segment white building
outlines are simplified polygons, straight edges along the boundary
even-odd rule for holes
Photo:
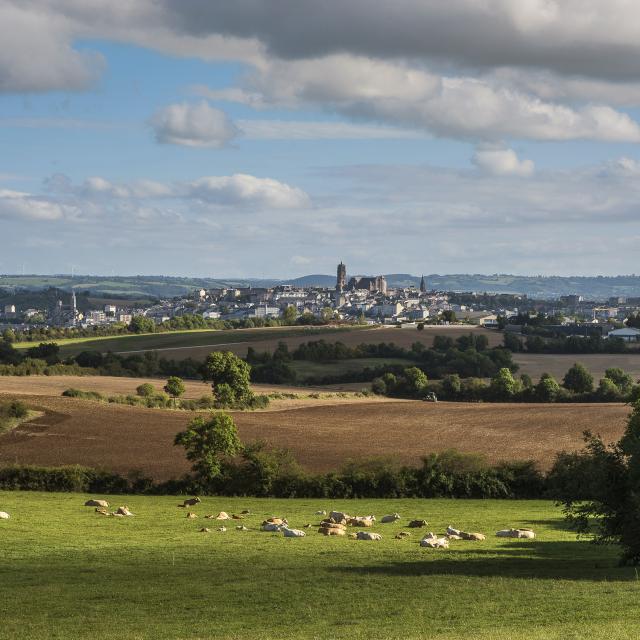
[[[640,330],[635,328],[629,327],[624,327],[624,328],[612,330],[607,334],[607,338],[616,338],[624,340],[626,342],[636,342],[640,341]]]

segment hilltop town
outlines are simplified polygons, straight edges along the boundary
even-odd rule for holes
[[[0,329],[24,332],[50,328],[113,328],[130,326],[134,319],[144,318],[159,326],[176,319],[195,316],[211,324],[215,322],[248,328],[278,324],[309,324],[348,323],[410,327],[420,325],[460,323],[520,332],[523,325],[545,325],[546,329],[558,335],[593,336],[605,337],[609,335],[635,342],[640,339],[640,298],[611,297],[607,300],[585,300],[580,294],[565,295],[550,299],[535,299],[525,295],[490,294],[476,291],[463,293],[434,290],[423,275],[417,285],[389,287],[385,275],[349,275],[345,264],[341,262],[337,265],[335,285],[331,287],[279,284],[271,287],[235,286],[193,289],[189,294],[165,299],[152,299],[148,301],[110,300],[98,306],[90,291],[50,289],[40,305],[25,306],[18,289],[6,294],[0,320]],[[33,303],[34,294],[24,298]]]

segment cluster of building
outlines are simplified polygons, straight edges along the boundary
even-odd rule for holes
[[[423,275],[418,287],[390,287],[384,275],[348,275],[346,265],[342,262],[337,266],[335,287],[301,287],[284,284],[272,287],[229,287],[197,291],[189,297],[164,300],[143,308],[124,307],[108,304],[99,309],[80,311],[77,306],[76,293],[72,291],[67,302],[58,300],[54,308],[45,310],[31,309],[17,311],[15,305],[7,305],[0,317],[0,325],[27,328],[33,326],[84,327],[108,325],[114,323],[129,324],[135,316],[145,316],[158,324],[181,316],[199,315],[206,319],[236,321],[279,319],[286,314],[298,316],[306,314],[327,321],[334,320],[409,326],[424,322],[451,322],[455,319],[488,327],[496,327],[506,319],[508,330],[518,331],[521,325],[509,325],[509,318],[518,314],[518,308],[488,308],[486,301],[473,306],[452,302],[452,295],[429,289]],[[640,333],[629,327],[619,328],[626,318],[640,309],[640,300],[612,298],[605,304],[584,300],[579,296],[564,296],[557,301],[543,301],[538,310],[549,315],[563,314],[564,318],[559,332],[569,335],[615,335],[630,340],[640,339]],[[465,296],[473,302],[482,295]],[[526,296],[512,298],[514,303],[524,300]]]

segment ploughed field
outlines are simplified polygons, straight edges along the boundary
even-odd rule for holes
[[[267,411],[233,413],[242,441],[265,440],[272,445],[291,449],[298,461],[309,471],[325,471],[337,469],[348,460],[374,456],[390,456],[403,463],[418,463],[423,455],[452,448],[485,454],[489,461],[534,459],[544,468],[548,467],[559,450],[581,449],[583,431],[589,429],[610,441],[617,440],[623,432],[629,409],[624,404],[508,404],[432,403],[349,397],[328,397],[321,394],[318,398],[309,397],[275,401]],[[45,413],[0,437],[0,464],[29,463],[44,465],[82,464],[126,474],[136,469],[158,481],[174,477],[189,470],[182,448],[173,447],[173,438],[193,416],[192,412],[146,408],[61,397],[57,392],[49,395],[28,394],[19,396],[34,409]],[[0,398],[16,397],[16,392],[1,386],[17,378],[0,378]],[[76,378],[76,387],[91,388],[87,378]],[[43,384],[39,379],[22,378],[23,384]],[[139,384],[141,380],[128,379],[130,384]]]
[[[565,529],[559,509],[544,501],[386,500],[346,501],[205,498],[193,511],[200,517],[188,520],[176,497],[116,496],[0,492],[0,510],[10,512],[10,520],[0,520],[2,555],[0,566],[1,636],[14,640],[53,639],[127,640],[134,639],[347,638],[351,640],[394,639],[557,640],[599,638],[635,640],[640,609],[640,584],[633,569],[616,567],[616,548],[591,545]],[[293,528],[318,523],[320,510],[341,510],[354,515],[376,514],[378,521],[371,530],[383,535],[382,541],[364,541],[320,535],[316,528],[304,529],[306,537],[294,538],[259,530],[262,520],[273,515],[287,518]],[[485,542],[451,541],[449,549],[420,548],[419,541],[427,530],[442,534],[447,525],[488,534]],[[126,504],[136,516],[119,518],[101,516],[82,504],[89,497],[109,498],[112,508]],[[534,541],[495,538],[495,530],[511,527],[530,527],[537,533]],[[241,522],[203,519],[204,514],[239,513],[247,508],[252,513]],[[397,511],[402,518],[394,524],[380,524],[381,516]],[[406,529],[409,519],[427,519],[426,529]],[[394,539],[401,530],[413,532],[408,538]],[[240,522],[248,531],[237,531]]]

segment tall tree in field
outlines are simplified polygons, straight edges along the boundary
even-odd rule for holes
[[[215,479],[221,475],[225,459],[235,456],[242,450],[243,446],[237,432],[237,428],[231,416],[223,412],[219,412],[208,418],[197,417],[192,420],[185,431],[177,433],[173,444],[185,447],[187,459],[193,463],[192,469],[198,478],[205,483]]]
[[[173,398],[174,406],[175,407],[177,402],[177,398],[181,397],[185,392],[185,386],[183,381],[180,377],[174,376],[168,378],[167,382],[164,387],[164,391],[168,394]]]
[[[572,466],[575,477],[571,479],[569,494],[562,496],[568,518],[580,533],[593,535],[598,543],[618,543],[622,549],[621,564],[640,565],[640,400],[633,405],[624,435],[618,443],[607,447],[599,437],[585,434],[587,445],[585,453],[576,456]]]
[[[575,363],[566,373],[563,380],[563,386],[568,389],[577,393],[590,393],[593,389],[593,377],[586,368],[585,366],[579,363]]]
[[[249,364],[231,352],[213,352],[206,358],[204,379],[212,382],[212,389],[214,397],[218,400],[224,400],[223,405],[230,406],[247,401],[253,395],[250,389],[250,374],[251,368]]]

